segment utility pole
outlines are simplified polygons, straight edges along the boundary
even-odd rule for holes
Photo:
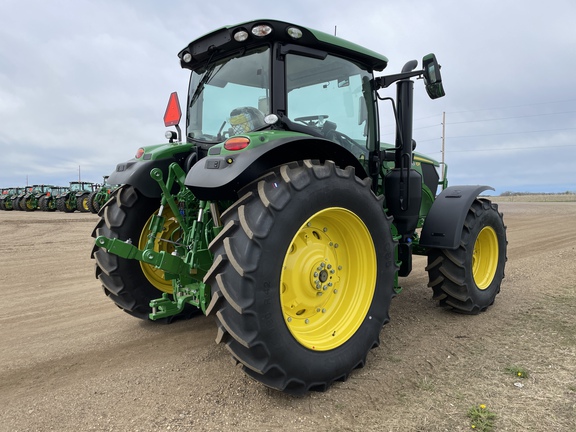
[[[81,181],[81,169],[79,164],[78,171],[78,180],[80,184]]]

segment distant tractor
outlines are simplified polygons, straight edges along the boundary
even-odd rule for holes
[[[95,214],[99,212],[100,208],[104,205],[109,198],[112,192],[115,188],[115,186],[108,183],[109,176],[103,176],[103,184],[95,190],[89,194],[87,200],[87,204],[89,211]]]
[[[39,203],[40,199],[48,194],[50,194],[53,186],[49,185],[33,185],[24,196],[19,203],[21,209],[27,211],[33,211],[40,208]]]
[[[5,202],[8,197],[10,193],[11,188],[2,188],[0,192],[0,210],[6,210],[5,206]]]
[[[376,77],[387,65],[387,57],[326,33],[275,20],[258,20],[218,29],[191,42],[178,54],[181,66],[191,72],[184,134],[179,128],[181,110],[176,93],[172,93],[163,121],[177,130],[167,132],[168,143],[138,148],[134,159],[118,164],[108,181],[120,185],[100,211],[101,218],[94,231],[96,275],[109,299],[129,314],[142,319],[165,321],[200,313],[213,316],[217,327],[216,342],[222,343],[247,375],[270,387],[293,394],[325,390],[336,381],[345,381],[355,368],[364,367],[369,350],[379,345],[382,326],[389,321],[390,302],[401,289],[399,279],[411,274],[413,254],[428,256],[429,285],[438,304],[466,314],[477,314],[487,309],[500,291],[506,260],[506,228],[496,204],[478,196],[490,186],[447,186],[446,166],[413,150],[413,79],[422,79],[430,99],[445,96],[439,66],[434,54],[425,55],[420,70],[416,61],[407,62],[400,73]],[[381,143],[380,100],[392,107],[387,125],[396,133],[393,144]],[[396,87],[396,98],[380,94],[393,83]]]
[[[92,189],[93,182],[84,182],[72,181],[67,191],[59,195],[56,200],[56,206],[59,211],[70,213],[78,210],[82,212],[88,212],[87,198]]]
[[[20,211],[24,211],[25,210],[22,204],[25,197],[28,194],[32,191],[32,186],[26,186],[22,188],[18,188],[18,193],[14,195],[11,197],[12,205],[12,209]]]
[[[13,198],[17,197],[20,193],[22,188],[14,187],[16,188],[7,188],[2,190],[2,194],[0,197],[0,209],[8,211],[13,210]]]
[[[59,186],[52,186],[51,191],[47,192],[45,195],[40,198],[38,203],[39,207],[42,211],[46,211],[50,212],[58,210],[56,205],[58,197],[68,192],[69,187]]]

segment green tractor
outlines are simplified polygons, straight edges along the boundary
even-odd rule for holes
[[[38,203],[39,208],[43,211],[53,212],[57,210],[57,199],[58,197],[67,193],[70,187],[64,186],[52,186],[51,190],[41,197],[39,198]]]
[[[73,181],[67,190],[57,196],[56,201],[56,208],[60,211],[70,213],[77,210],[81,212],[88,212],[88,203],[87,205],[88,196],[92,190],[93,186],[93,182],[87,182]]]
[[[24,211],[25,209],[23,205],[23,201],[25,200],[25,196],[30,193],[31,193],[32,190],[32,186],[27,186],[20,188],[18,188],[18,192],[11,197],[12,205],[12,209],[20,211]]]
[[[200,312],[216,317],[218,343],[222,343],[247,375],[274,389],[294,394],[326,390],[333,382],[346,380],[353,370],[364,365],[369,351],[378,345],[382,326],[388,321],[391,299],[401,290],[399,278],[411,274],[413,254],[428,256],[429,285],[438,304],[469,315],[487,310],[500,290],[506,259],[506,227],[496,205],[478,196],[490,186],[447,186],[445,166],[415,151],[412,135],[414,79],[423,78],[428,95],[433,99],[444,95],[439,66],[433,53],[424,57],[422,70],[411,60],[398,74],[374,76],[388,65],[386,57],[355,44],[318,31],[272,19],[224,27],[189,43],[178,55],[182,67],[191,70],[184,137],[179,126],[181,114],[176,92],[171,95],[163,121],[177,130],[167,132],[168,143],[142,147],[131,160],[118,164],[108,181],[119,185],[100,212],[101,218],[94,231],[96,274],[110,300],[129,314],[144,319],[168,321]],[[379,100],[391,105],[396,136],[393,144],[380,143]],[[396,98],[380,95],[395,82]]]
[[[114,185],[109,185],[108,180],[109,176],[103,176],[103,184],[98,187],[92,192],[88,195],[87,202],[87,206],[90,212],[97,214],[102,206],[106,203],[115,187]]]
[[[0,210],[6,210],[5,204],[6,200],[7,199],[8,199],[11,193],[11,189],[13,188],[2,188],[0,192]]]
[[[48,185],[33,185],[24,196],[24,197],[20,199],[19,205],[22,210],[29,211],[33,211],[40,208],[40,200],[45,196],[50,194],[54,186]]]
[[[15,188],[10,188],[2,189],[2,194],[0,197],[0,209],[8,211],[13,210],[14,198],[18,196],[23,188]]]

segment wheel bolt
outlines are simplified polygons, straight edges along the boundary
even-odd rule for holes
[[[305,319],[305,324],[309,324],[309,319]]]

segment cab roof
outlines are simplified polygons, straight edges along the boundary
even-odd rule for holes
[[[182,67],[194,70],[201,67],[211,58],[215,59],[237,51],[241,51],[254,46],[275,42],[288,43],[325,51],[329,53],[351,59],[374,71],[381,71],[386,67],[388,60],[385,56],[346,40],[320,31],[277,20],[261,19],[223,27],[213,31],[192,41],[178,54]],[[264,35],[258,35],[259,26],[268,26],[271,31]],[[238,32],[244,32],[246,39],[240,41],[234,37]],[[299,38],[292,35],[301,33]],[[291,31],[295,28],[299,31]],[[185,57],[186,53],[191,55]]]

